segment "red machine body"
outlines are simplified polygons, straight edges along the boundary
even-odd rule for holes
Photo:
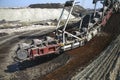
[[[105,26],[107,22],[107,19],[108,21],[111,16],[113,11],[111,8],[110,12],[109,10],[107,14],[103,19],[101,25]]]
[[[59,45],[55,44],[54,45],[50,45],[42,47],[34,48],[29,49],[31,58],[33,58],[37,56],[41,56],[54,53],[58,53]]]

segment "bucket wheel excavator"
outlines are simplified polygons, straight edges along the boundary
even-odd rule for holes
[[[119,5],[119,0],[97,0],[93,0],[93,4],[95,5],[94,10],[94,12],[86,14],[83,14],[79,17],[81,18],[80,23],[80,25],[76,27],[74,26],[72,26],[76,28],[74,31],[74,29],[70,32],[66,30],[68,23],[70,19],[71,14],[74,8],[75,4],[77,4],[78,3],[74,0],[69,0],[71,1],[66,1],[66,3],[65,3],[56,27],[56,30],[54,32],[50,32],[52,33],[52,37],[50,36],[44,36],[44,38],[40,39],[34,39],[31,44],[23,43],[19,44],[17,50],[16,49],[14,60],[17,61],[21,61],[19,62],[26,60],[30,60],[36,58],[38,56],[42,56],[50,54],[57,54],[67,50],[69,50],[82,46],[84,46],[86,42],[90,41],[98,32],[100,32],[102,27],[104,27],[104,26],[109,19],[113,13],[119,12],[120,4]],[[70,10],[64,25],[62,28],[61,30],[60,28],[60,24],[62,20],[62,18],[64,14],[64,12],[67,7],[70,7]],[[97,2],[100,1],[103,6],[100,10],[96,10]]]

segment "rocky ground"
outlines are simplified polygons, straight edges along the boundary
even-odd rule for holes
[[[84,46],[73,50],[68,51],[60,55],[52,55],[36,58],[35,60],[31,61],[25,61],[21,63],[15,63],[12,58],[12,56],[14,56],[15,51],[17,47],[17,44],[28,41],[32,39],[40,37],[44,34],[54,30],[54,28],[47,28],[42,30],[27,32],[29,33],[23,33],[17,34],[17,37],[15,33],[12,37],[13,37],[12,39],[10,35],[9,38],[2,37],[4,38],[0,38],[0,62],[1,60],[0,69],[0,80],[53,80],[69,80],[72,76],[76,74],[76,72],[82,70],[82,69],[96,58],[98,57],[101,51],[105,49],[110,42],[120,33],[120,29],[119,24],[120,26],[120,19],[119,21],[120,14],[113,14],[112,16],[105,27],[103,27],[103,31],[100,33]],[[5,41],[7,42],[4,42]]]

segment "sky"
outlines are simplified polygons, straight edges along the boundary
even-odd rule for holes
[[[0,0],[0,7],[26,7],[31,4],[42,3],[66,3],[64,2],[68,0]],[[76,0],[77,2],[81,2],[79,4],[85,8],[94,8],[94,5],[92,3],[93,0]],[[98,8],[102,6],[102,4],[101,6],[99,2],[97,6]]]

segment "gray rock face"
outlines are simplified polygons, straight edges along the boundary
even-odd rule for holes
[[[41,8],[29,8],[15,9],[11,9],[7,8],[5,9],[0,9],[0,20],[13,21],[17,21],[18,20],[22,22],[29,22],[40,21],[52,19],[52,20],[57,19],[58,19],[61,13],[62,9],[62,8],[57,9],[51,8],[52,9],[43,8],[45,9]],[[65,11],[63,18],[64,19],[66,19],[68,14],[68,11]],[[73,18],[75,17],[71,15],[71,18]]]
[[[27,7],[34,8],[50,8],[48,9],[52,8],[50,9],[54,8],[57,9],[65,7],[64,6],[64,4],[56,3],[49,3],[45,4],[32,4]],[[80,12],[85,12],[86,11],[83,7],[79,5],[75,5],[73,10],[72,15],[73,15],[77,17],[79,16]],[[69,11],[70,11],[70,7],[67,7],[66,10]]]
[[[49,3],[45,4],[31,4],[27,7],[34,8],[63,8],[64,5],[63,5],[59,3]]]

